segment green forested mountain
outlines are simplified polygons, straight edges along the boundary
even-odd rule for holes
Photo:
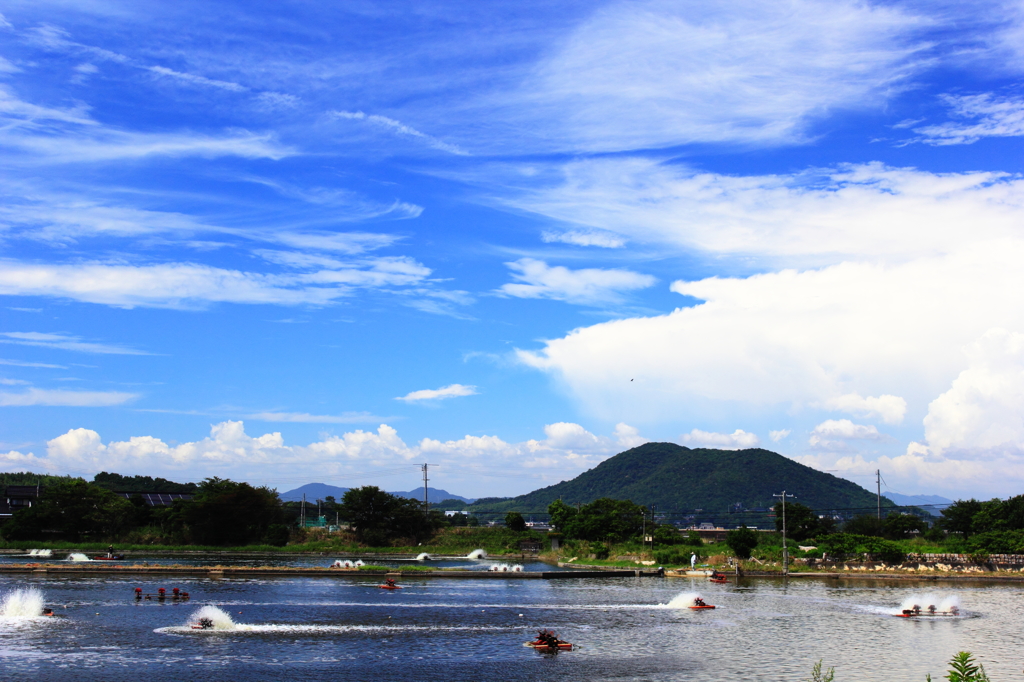
[[[866,511],[876,508],[876,495],[854,483],[813,469],[765,449],[751,449],[735,451],[687,448],[671,443],[648,443],[615,456],[573,479],[517,497],[494,502],[483,500],[466,508],[472,512],[498,512],[510,510],[543,514],[551,502],[559,498],[568,504],[587,503],[599,498],[628,499],[645,506],[656,505],[659,512],[689,513],[699,508],[710,514],[725,514],[737,503],[747,509],[768,508],[777,501],[771,496],[784,490],[797,496],[794,501],[818,510],[860,509]],[[890,501],[882,498],[883,507],[894,507]]]

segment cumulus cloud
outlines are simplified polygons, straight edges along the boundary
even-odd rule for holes
[[[123,392],[101,392],[54,390],[39,389],[31,387],[24,391],[18,392],[6,392],[0,391],[0,406],[10,407],[23,406],[63,406],[86,407],[107,407],[123,404],[138,397],[138,394]]]
[[[864,417],[877,417],[887,424],[899,424],[903,421],[907,407],[906,400],[901,397],[890,395],[884,395],[877,397],[861,397],[857,392],[831,398],[825,401],[825,408],[845,412]]]
[[[972,95],[945,95],[941,98],[950,108],[952,115],[956,120],[942,124],[913,128],[921,136],[915,140],[933,145],[971,144],[985,137],[1018,137],[1024,135],[1024,98],[1000,98],[991,93]]]
[[[651,287],[657,281],[652,276],[621,269],[585,269],[573,270],[560,266],[550,266],[543,261],[530,258],[524,258],[505,264],[513,271],[512,275],[516,282],[504,284],[497,290],[500,294],[521,298],[545,298],[583,305],[598,305],[621,302],[623,298],[621,293]]]
[[[457,384],[453,384],[437,389],[426,389],[413,391],[404,396],[394,399],[409,402],[432,400],[440,400],[473,395],[477,394],[476,386]]]
[[[885,437],[872,425],[860,425],[846,419],[839,420],[827,420],[817,425],[813,430],[809,439],[809,444],[814,448],[830,449],[843,446],[842,441],[855,440],[880,440]]]
[[[899,399],[922,406],[946,388],[963,366],[962,347],[982,335],[998,319],[1009,329],[1024,329],[1024,241],[1002,240],[966,248],[947,256],[924,257],[898,264],[848,263],[804,271],[786,270],[747,277],[713,277],[693,282],[673,282],[672,290],[701,302],[663,315],[615,320],[574,330],[561,338],[548,340],[539,351],[518,350],[518,359],[557,378],[585,409],[606,419],[624,418],[634,422],[669,418],[683,408],[698,416],[745,406],[811,407],[835,400],[846,407],[896,419],[900,411]],[[634,377],[642,392],[621,391]],[[853,402],[852,396],[901,396]]]
[[[397,469],[408,465],[411,480],[419,473],[413,464],[426,458],[436,465],[447,486],[467,486],[466,494],[518,494],[545,484],[572,477],[632,444],[642,442],[635,429],[625,424],[617,425],[614,437],[595,436],[575,424],[562,423],[545,426],[546,438],[510,444],[495,436],[472,436],[446,441],[425,438],[415,445],[407,445],[393,428],[383,423],[375,432],[358,430],[329,436],[305,446],[287,445],[279,432],[249,437],[241,421],[227,421],[213,425],[207,438],[172,446],[156,437],[144,436],[104,443],[97,431],[77,427],[49,441],[45,453],[12,451],[0,454],[0,468],[7,470],[29,470],[59,473],[72,471],[90,474],[104,470],[195,479],[216,475],[249,481],[254,470],[260,472],[258,482],[293,481],[329,480],[347,485],[363,484],[372,469],[383,469],[385,475],[394,476]]]
[[[680,442],[686,445],[732,450],[754,448],[760,446],[760,440],[756,434],[746,432],[740,429],[728,434],[704,431],[694,428],[690,433],[680,436]]]

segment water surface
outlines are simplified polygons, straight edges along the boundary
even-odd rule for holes
[[[819,657],[837,668],[837,681],[921,682],[928,671],[939,680],[949,658],[960,649],[976,652],[995,681],[1021,678],[1021,590],[1007,585],[791,580],[750,580],[737,585],[712,585],[702,581],[643,578],[545,580],[404,579],[401,592],[378,590],[370,577],[320,578],[139,580],[131,576],[73,578],[0,576],[0,593],[33,586],[58,613],[58,618],[0,617],[0,667],[6,679],[69,680],[254,680],[334,679],[419,681],[542,680],[804,680]],[[897,619],[891,615],[905,599],[937,603],[948,596],[958,598],[964,617],[929,621]],[[193,631],[182,626],[204,605],[214,605],[239,625],[239,629],[213,632]],[[581,649],[547,656],[521,646],[538,628],[551,628]],[[191,603],[134,602],[130,595],[136,586],[155,593],[158,587],[180,587],[193,595]],[[681,593],[698,591],[718,609],[699,612],[665,606]]]

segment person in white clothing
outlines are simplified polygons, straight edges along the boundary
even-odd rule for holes
[[[690,560],[691,565],[691,569],[692,571],[695,567],[696,561],[697,561],[697,557],[695,553],[692,553],[691,556],[691,562]]]

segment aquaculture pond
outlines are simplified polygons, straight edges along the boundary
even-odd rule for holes
[[[974,651],[994,681],[1021,678],[1023,592],[1014,585],[986,584],[754,579],[720,586],[694,580],[635,578],[537,580],[404,578],[401,590],[379,590],[371,577],[248,579],[141,579],[125,576],[76,578],[0,576],[0,667],[6,679],[61,680],[325,680],[330,679],[419,681],[542,680],[805,680],[817,659],[836,667],[836,681],[923,682],[927,673],[940,680],[949,657],[961,649]],[[542,627],[579,646],[576,650],[547,655],[523,646]],[[148,594],[176,587],[191,593],[189,602],[133,599],[136,586]],[[900,618],[893,615],[914,604],[959,614],[930,618]],[[698,594],[716,609],[689,610]],[[42,607],[54,609],[54,618],[37,615]],[[208,629],[192,628],[207,617]]]

